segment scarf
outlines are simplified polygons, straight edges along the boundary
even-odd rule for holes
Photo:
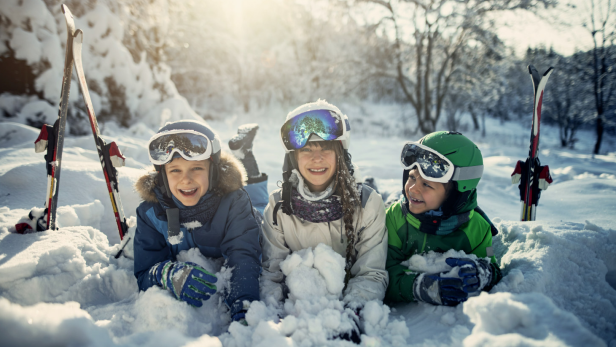
[[[294,214],[304,221],[315,223],[329,222],[341,219],[343,215],[342,205],[338,197],[334,195],[315,201],[311,201],[307,199],[296,190],[298,189],[293,189],[291,202],[293,208]]]

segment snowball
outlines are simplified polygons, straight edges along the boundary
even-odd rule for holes
[[[317,269],[325,281],[328,292],[332,294],[341,293],[344,287],[345,269],[344,271],[345,261],[339,254],[335,252],[329,247],[323,244],[318,244],[314,251],[314,268]]]

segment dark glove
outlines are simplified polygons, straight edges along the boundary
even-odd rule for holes
[[[361,339],[360,318],[360,314],[362,307],[351,308],[345,305],[345,311],[353,311],[349,315],[353,322],[351,323],[353,326],[351,330],[346,332],[341,333],[337,336],[333,338],[343,340],[350,341],[356,344],[361,344]]]
[[[416,300],[436,305],[455,306],[462,302],[467,300],[468,295],[463,289],[464,284],[461,278],[454,277],[442,277],[443,274],[437,273],[432,274],[421,274],[417,276],[413,284],[413,293]]]
[[[208,300],[210,296],[216,293],[216,287],[213,283],[217,283],[217,277],[196,264],[191,262],[173,262],[168,260],[155,265],[156,279],[161,286],[173,293],[175,297],[179,300],[185,301],[192,306],[201,307],[203,301]]]
[[[487,285],[491,282],[493,274],[492,269],[489,262],[484,259],[479,259],[475,260],[466,258],[447,258],[446,263],[453,267],[460,267],[458,275],[463,282],[463,290],[467,293],[478,293]]]
[[[39,208],[33,208],[29,213],[27,217],[22,217],[19,222],[15,226],[15,232],[22,234],[32,233],[36,231],[47,231],[47,209]]]

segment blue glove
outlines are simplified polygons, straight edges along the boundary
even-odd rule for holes
[[[217,277],[196,264],[191,262],[173,262],[168,260],[155,265],[156,279],[161,286],[173,293],[175,297],[179,300],[185,301],[192,306],[201,307],[203,301],[208,300],[210,296],[216,293],[217,288],[213,283],[217,283]]]
[[[232,316],[232,320],[241,324],[245,326],[248,326],[248,324],[245,318],[247,311],[245,310],[241,310]]]
[[[416,300],[436,305],[455,306],[462,302],[467,300],[468,295],[463,289],[463,283],[462,279],[455,277],[442,277],[442,274],[438,273],[432,274],[422,274],[417,276],[413,284],[413,293]]]
[[[458,274],[463,283],[462,289],[467,293],[478,293],[487,285],[491,282],[493,274],[492,273],[492,269],[489,262],[484,259],[479,259],[475,260],[466,258],[447,258],[446,263],[453,267],[460,267]]]

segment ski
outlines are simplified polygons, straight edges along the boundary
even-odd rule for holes
[[[74,35],[72,48],[76,71],[83,98],[85,103],[101,165],[106,182],[120,237],[120,239],[124,241],[121,249],[116,256],[117,259],[129,239],[123,240],[128,230],[122,204],[120,198],[116,167],[124,166],[125,159],[114,141],[108,144],[101,138],[98,125],[87,86],[82,63],[82,54],[83,33],[81,29],[77,29]]]
[[[74,19],[72,14],[66,5],[62,5],[61,8],[66,22],[67,30],[67,39],[65,55],[65,60],[59,108],[58,117],[53,126],[45,124],[41,129],[41,131],[35,143],[35,149],[36,153],[47,151],[45,156],[47,176],[47,184],[45,204],[45,211],[41,217],[36,219],[36,231],[52,230],[56,229],[56,212],[57,208],[60,179],[62,155],[65,128],[68,108],[68,102],[72,75],[73,63],[72,46],[75,29]]]
[[[552,181],[548,166],[542,166],[538,157],[542,105],[545,87],[551,74],[554,71],[552,66],[541,76],[533,65],[529,65],[528,69],[533,86],[534,96],[529,155],[525,162],[518,161],[512,175],[512,184],[519,183],[519,187],[522,206],[521,209],[521,221],[534,221],[536,216],[536,208],[540,197],[541,191],[546,189]]]

